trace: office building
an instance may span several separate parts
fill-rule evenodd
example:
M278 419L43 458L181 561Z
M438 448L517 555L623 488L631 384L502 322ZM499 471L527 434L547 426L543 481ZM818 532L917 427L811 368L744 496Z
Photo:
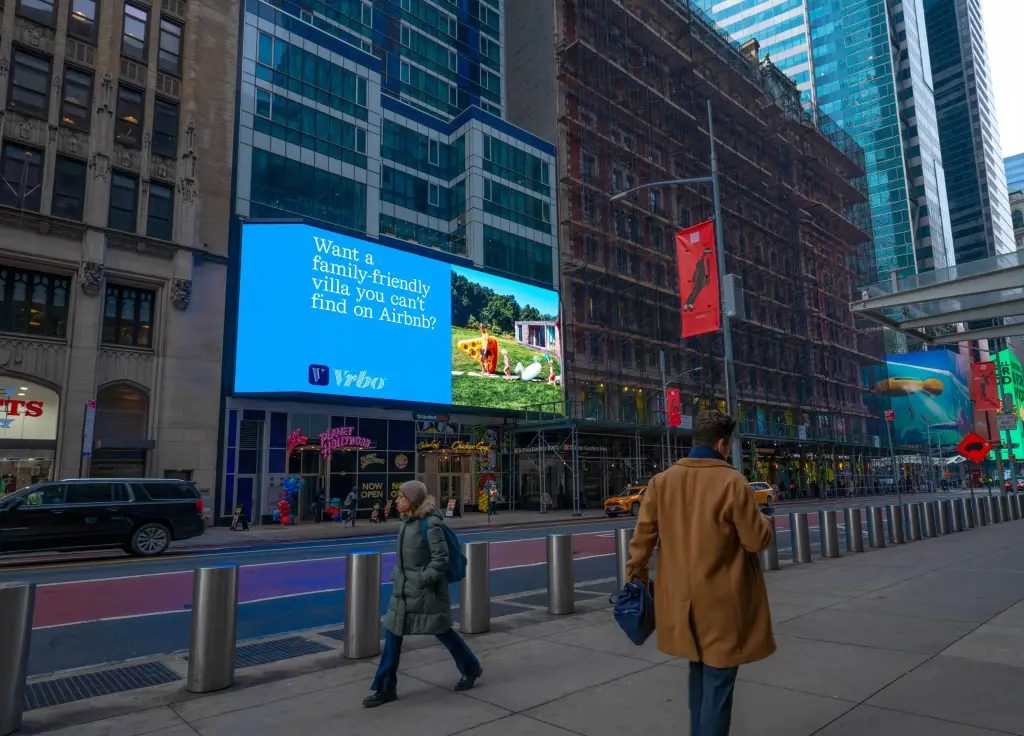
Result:
M1009 196L1010 202L1012 223L1014 230L1014 237L1017 250L1024 249L1024 191L1012 191Z
M946 175L947 193L955 256L958 264L1015 250L995 103L990 74L980 0L924 0L924 5L943 165Z
M721 27L740 43L756 37L764 53L797 82L806 104L815 105L855 138L865 151L878 280L886 278L893 272L903 275L954 265L954 256L946 184L939 141L924 16L917 0L768 0L764 2L720 0L693 0Z
M510 120L544 139L555 138L559 149L557 182L569 426L578 430L577 454L565 422L532 422L536 441L521 454L521 465L577 466L588 505L600 502L602 494L658 470L687 451L694 414L703 408L726 406L722 334L681 339L681 305L676 253L676 231L712 219L712 188L703 184L653 188L611 203L609 198L644 183L709 176L709 101L719 159L726 271L741 278L747 311L731 323L746 473L752 478L819 485L866 468L884 430L862 401L861 366L877 364L881 342L851 318L848 305L854 285L874 272L869 219L854 219L855 204L866 202L864 151L822 112L815 116L803 109L799 88L750 44L741 49L684 3L660 0L621 4L612 0L519 0L507 6L508 111ZM681 428L666 432L665 387L681 391Z
M1020 191L1024 191L1024 153L1020 153L1004 159L1004 167L1007 183L1007 188L1009 192Z
M219 387L209 379L219 372L227 259L232 139L232 108L239 8L232 0L5 2L0 29L0 122L0 388L4 389L0 434L0 473L5 491L45 478L150 476L192 478L204 491L215 485ZM113 493L110 485L92 489L100 496Z
M270 520L287 476L305 479L298 516L302 520L316 494L342 499L356 486L362 511L388 504L401 482L421 476L455 509L478 507L477 497L492 482L505 499L511 460L501 426L536 399L560 396L556 284L557 244L552 144L506 122L504 0L457 3L444 0L244 1L232 265L240 296L229 307L229 357L225 362L225 422L219 512L226 516L240 503L255 520ZM346 299L314 282L316 315L310 316L308 295L299 297L294 323L274 332L299 334L292 350L305 351L297 386L259 367L259 336L245 331L249 313L267 308L266 325L279 316L265 299L246 300L260 291L241 267L256 258L260 220L308 222L278 244L282 280L316 236L400 265L370 278L429 289L424 302L404 299L402 319L424 327L422 310L433 299L464 302L463 314L453 305L451 319L480 336L483 323L502 349L489 355L510 362L485 369L467 359L449 336L439 345L412 329L403 337L378 321L395 303L372 307L375 329L340 320L335 332L308 334L326 309L366 314L361 281ZM444 268L473 275L479 293L507 297L480 311L454 279L435 290L431 285ZM474 400L456 395L459 381L479 382L485 374L493 391ZM337 342L348 350L345 368L323 358ZM330 453L328 443L364 441L359 451ZM394 356L376 373L369 369L373 354ZM286 309L293 284L280 285L278 309ZM525 295L544 294L550 308L524 303ZM286 334L274 334L274 350L286 349ZM429 374L418 390L407 382L419 373ZM359 367L350 380L334 372ZM293 435L309 441L299 446L287 442ZM488 404L498 394L518 397ZM523 503L540 503L536 494Z

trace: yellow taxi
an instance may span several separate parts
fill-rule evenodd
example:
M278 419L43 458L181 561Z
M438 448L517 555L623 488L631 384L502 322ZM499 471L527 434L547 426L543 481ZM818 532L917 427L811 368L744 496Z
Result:
M623 491L618 495L607 499L604 504L604 509L607 516L614 517L623 514L629 514L635 517L639 514L640 506L647 490L648 480L627 485Z
M771 485L765 482L750 482L750 486L754 492L756 501L759 506L770 506L776 501L776 497Z

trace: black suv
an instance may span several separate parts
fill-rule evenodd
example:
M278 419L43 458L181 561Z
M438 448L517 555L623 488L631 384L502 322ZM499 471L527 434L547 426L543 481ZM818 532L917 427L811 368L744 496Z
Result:
M163 554L171 542L203 535L205 527L201 495L193 483L179 480L164 479L70 479L58 481L44 481L0 498L0 553L17 553L56 550L61 551L110 547L121 548L130 554L147 557Z

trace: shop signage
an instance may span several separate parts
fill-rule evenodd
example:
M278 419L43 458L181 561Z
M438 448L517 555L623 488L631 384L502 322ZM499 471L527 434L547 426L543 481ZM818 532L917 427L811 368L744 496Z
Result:
M43 440L57 440L57 421L59 413L59 397L54 391L37 384L9 376L0 376L0 439Z
M287 456L290 456L296 447L305 446L308 442L308 438L302 434L302 429L295 429L290 435L287 441Z
M337 427L324 432L319 435L321 446L321 455L326 458L336 449L352 447L355 448L368 448L372 445L372 441L366 438L355 436L353 427Z
M394 460L394 464L396 469L401 471L406 469L409 464L409 460L407 454L401 453L396 456Z
M434 451L449 450L453 452L464 453L483 453L492 451L494 446L486 442L467 442L459 440L454 441L449 444L442 443L441 440L434 439L420 441L417 445L418 451L430 452Z
M417 448L420 451L438 451L441 447L441 442L438 440L426 440L418 443Z
M432 414L414 413L414 421L437 422L450 422L450 415Z
M361 470L365 470L372 469L378 466L387 466L387 460L385 455L380 453L361 453L359 459L359 465Z

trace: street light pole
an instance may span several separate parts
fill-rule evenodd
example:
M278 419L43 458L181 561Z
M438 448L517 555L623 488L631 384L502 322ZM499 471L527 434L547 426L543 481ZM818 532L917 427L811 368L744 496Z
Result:
M724 301L726 268L718 180L718 161L714 141L712 110L710 100L707 101L711 172L710 176L652 182L629 189L611 197L609 202L615 202L643 189L676 185L703 184L710 183L712 187L713 203L713 217L716 246L716 261L719 285L719 301L724 347L725 380L726 401L728 412L737 422L737 428L733 437L732 460L734 467L742 473L743 469L742 438L739 430L738 399L733 358L733 349L730 325L731 319L726 310Z
M659 350L659 356L662 384L663 404L665 412L665 445L664 468L668 469L670 450L670 427L668 405L668 394L667 396L668 385L666 375L665 357L664 350Z

